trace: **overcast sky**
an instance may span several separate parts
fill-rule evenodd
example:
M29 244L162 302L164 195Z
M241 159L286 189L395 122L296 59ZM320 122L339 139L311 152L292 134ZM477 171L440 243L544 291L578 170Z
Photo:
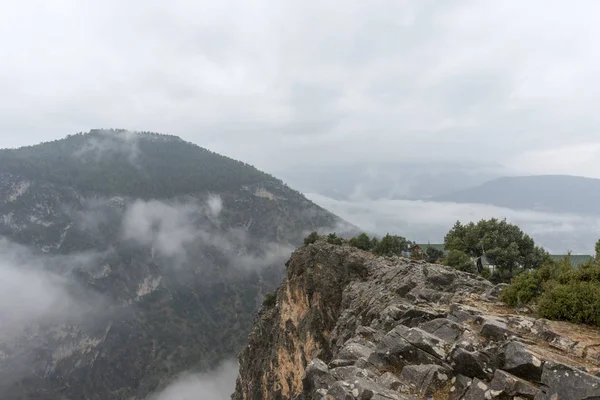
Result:
M0 148L31 144L100 126L170 133L269 170L305 163L396 160L465 160L498 163L525 173L568 173L600 177L600 67L599 1L509 0L498 1L350 0L293 1L239 0L204 1L184 0L160 1L4 0L0 20Z

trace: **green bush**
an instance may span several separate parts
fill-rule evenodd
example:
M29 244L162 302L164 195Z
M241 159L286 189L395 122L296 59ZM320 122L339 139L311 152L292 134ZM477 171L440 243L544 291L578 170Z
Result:
M443 263L448 266L452 267L463 272L476 273L477 269L475 263L469 255L464 252L456 250L451 250L446 256Z
M330 244L338 245L342 245L342 239L335 234L337 233L330 233L327 238L327 242Z
M304 240L304 245L307 246L316 242L319 238L319 236L317 232L311 232Z
M553 284L549 285L539 299L538 308L538 314L544 318L574 322L600 326L600 282L572 282L568 284Z
M514 307L521 306L529 303L536 299L542 292L542 281L538 271L526 271L516 276L513 280L512 284L504 289L500 296L500 300Z
M277 296L275 292L269 292L265 294L264 299L262 305L265 307L270 308L276 305L276 298Z

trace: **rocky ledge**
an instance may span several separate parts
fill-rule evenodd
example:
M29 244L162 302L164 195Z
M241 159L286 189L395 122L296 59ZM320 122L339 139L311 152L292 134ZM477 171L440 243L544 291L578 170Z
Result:
M550 399L555 400L600 399L600 378L596 376L600 362L600 332L596 329L538 319L529 315L527 310L511 310L496 301L501 288L479 277L442 266L400 258L377 257L354 248L318 242L295 251L287 265L287 276L277 292L275 304L261 308L248 342L239 357L240 371L233 399L305 399L383 400L388 399L441 399L464 400L487 399Z

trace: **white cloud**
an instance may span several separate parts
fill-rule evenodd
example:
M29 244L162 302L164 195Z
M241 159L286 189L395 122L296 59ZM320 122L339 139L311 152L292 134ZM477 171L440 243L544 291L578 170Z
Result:
M562 147L529 151L507 160L506 166L516 171L523 171L533 174L557 174L578 175L596 178L600 178L600 142L589 142L591 143L578 144Z
M220 2L177 0L168 3L157 1L101 2L13 0L4 5L0 21L0 46L6 54L0 67L0 147L29 144L96 127L118 127L178 134L189 140L268 169L296 164L338 162L349 159L360 161L401 160L463 160L496 162L547 146L557 148L591 142L600 124L594 105L600 93L600 56L593 50L600 37L600 26L595 21L600 5L591 0L572 3L556 0L508 1L478 0L436 3L418 0L326 1L309 6L299 1L280 2L227 0ZM586 173L586 165L572 171Z
M204 204L193 201L179 203L154 200L149 201L137 200L126 207L122 223L122 234L123 238L143 246L149 246L159 255L173 259L176 265L188 259L189 251L196 250L198 245L211 246L222 252L234 267L245 269L257 269L278 263L282 264L287 260L294 249L291 245L276 243L260 243L254 240L247 231L241 228L222 227L218 217L224 207L219 195L210 194Z
M96 161L110 154L118 154L125 155L131 163L135 165L139 153L138 140L138 134L128 131L110 131L103 130L97 131L96 136L88 138L80 149L73 153L73 156L83 158L87 160L92 159Z
M205 399L228 400L235 389L235 380L237 376L238 369L237 364L233 360L222 364L220 367L209 373L203 374L187 374L182 376L161 392L150 396L147 400L192 400Z
M99 300L94 297L88 297L89 303L83 302L79 299L75 299L71 293L74 284L67 279L65 273L74 267L91 268L95 262L94 254L76 254L68 256L44 256L34 253L27 248L13 243L0 237L0 341L8 340L22 333L23 329L32 324L58 323L68 318L74 318L84 315L94 301Z
M306 194L310 199L364 230L381 235L388 233L399 234L418 242L442 243L445 235L456 221L466 222L492 218L506 218L509 222L517 224L527 233L551 252L561 254L571 250L575 253L591 254L600 230L600 218L567 214L557 214L541 212L516 210L480 204L463 204L402 200L377 200L339 201L317 194Z

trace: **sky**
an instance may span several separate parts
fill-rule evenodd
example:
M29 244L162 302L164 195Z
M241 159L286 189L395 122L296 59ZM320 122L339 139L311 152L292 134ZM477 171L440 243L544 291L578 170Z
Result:
M395 161L462 161L495 163L522 174L561 173L600 177L600 116L596 109L600 93L600 55L598 49L600 27L596 20L600 6L595 0L566 1L424 0L327 0L316 2L251 0L193 1L189 0L155 1L7 0L0 17L0 147L14 147L60 138L72 133L110 127L172 134L270 171L306 164Z

